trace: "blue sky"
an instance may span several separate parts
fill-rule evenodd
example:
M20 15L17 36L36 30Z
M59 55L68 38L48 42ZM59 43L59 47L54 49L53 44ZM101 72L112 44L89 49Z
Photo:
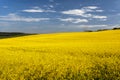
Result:
M120 24L120 0L0 0L0 31L18 32L22 32L41 33L57 32L70 31L74 31L93 30L98 29L109 28L118 27Z

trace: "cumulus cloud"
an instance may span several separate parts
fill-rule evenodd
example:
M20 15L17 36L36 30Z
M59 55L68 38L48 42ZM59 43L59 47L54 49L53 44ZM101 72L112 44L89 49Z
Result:
M98 8L100 7L94 6L86 6L88 7L84 7L80 9L87 13L88 12L101 12L105 11Z
M80 9L76 9L64 11L60 12L63 14L71 15L84 17L89 18L100 19L104 19L105 20L106 19L107 21L107 16L95 15L91 13L94 12L101 12L105 11L98 8L100 7L94 6L86 6L88 7L84 7Z
M106 19L107 17L108 16L103 16L96 15L92 16L93 18L102 19Z
M87 12L94 12L99 8L96 6L86 6L88 7L84 7L80 9L86 13Z
M94 6L86 6L88 7L84 7L80 9L76 9L64 11L60 12L64 14L69 14L74 15L83 16L87 14L85 13L92 12L103 12L105 10L97 9L100 7Z
M68 14L81 16L85 13L85 11L78 9L72 9L74 10L62 11L63 14Z
M94 6L88 6L83 8L92 9L96 9L100 7Z
M84 23L82 22L87 23L89 21L86 19L80 19L76 18L78 19L74 18L64 18L66 19L59 18L60 21L68 22L75 23Z
M27 10L23 10L23 12L29 12L33 13L40 12L44 12L44 10L40 9L25 9Z
M9 14L5 16L0 16L0 20L3 21L17 21L30 22L37 22L42 21L49 20L49 18L40 18L26 17L19 16L17 15L12 13L10 14Z

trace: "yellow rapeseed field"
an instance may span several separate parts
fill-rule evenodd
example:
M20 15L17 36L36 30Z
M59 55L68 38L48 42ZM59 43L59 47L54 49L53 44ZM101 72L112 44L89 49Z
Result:
M42 34L32 35L20 37L12 38L0 39L0 80L120 80L120 30L108 30L110 31L90 32L76 32L60 33Z

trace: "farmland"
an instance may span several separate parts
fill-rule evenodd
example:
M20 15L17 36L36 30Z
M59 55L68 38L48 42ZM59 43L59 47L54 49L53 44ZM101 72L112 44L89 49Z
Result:
M45 34L29 35L19 37L9 38L0 39L0 79L3 80L120 80L120 30L107 30L109 31L91 32L78 32L58 33Z

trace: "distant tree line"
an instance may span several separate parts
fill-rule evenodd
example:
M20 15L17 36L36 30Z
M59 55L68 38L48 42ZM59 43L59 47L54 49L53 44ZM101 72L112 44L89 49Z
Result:
M114 27L116 28L108 29L99 29L95 31L101 31L112 30L120 30L120 27ZM95 32L92 30L85 30L85 32Z
M26 33L14 32L0 32L0 39L3 38L4 38L17 37L21 36L32 35L34 34Z

